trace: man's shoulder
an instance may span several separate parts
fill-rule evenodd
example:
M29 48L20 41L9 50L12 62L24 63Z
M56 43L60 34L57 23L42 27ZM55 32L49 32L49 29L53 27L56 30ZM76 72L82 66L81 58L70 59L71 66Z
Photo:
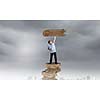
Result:
M49 46L51 44L48 43L47 45Z
M48 48L49 47L52 45L48 44Z
M55 43L52 43L52 45L55 45Z

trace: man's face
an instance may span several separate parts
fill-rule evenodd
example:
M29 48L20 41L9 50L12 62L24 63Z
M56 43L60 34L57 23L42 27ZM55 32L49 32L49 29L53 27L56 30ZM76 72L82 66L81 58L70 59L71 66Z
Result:
M50 40L50 44L54 43L52 42L54 41Z

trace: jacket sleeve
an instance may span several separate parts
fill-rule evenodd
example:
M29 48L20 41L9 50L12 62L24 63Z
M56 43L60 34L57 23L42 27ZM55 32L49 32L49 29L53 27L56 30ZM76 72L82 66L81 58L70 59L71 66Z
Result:
M56 40L56 36L54 36L53 41L55 44Z
M51 51L52 49L48 44L48 50Z

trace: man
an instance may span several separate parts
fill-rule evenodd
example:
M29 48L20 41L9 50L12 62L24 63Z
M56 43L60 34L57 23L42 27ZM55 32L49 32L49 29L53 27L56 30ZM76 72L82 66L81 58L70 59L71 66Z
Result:
M48 43L48 49L50 53L50 64L52 64L52 59L54 55L55 63L56 65L57 63L57 61L56 48L55 46L56 38L55 36L53 40L49 40Z

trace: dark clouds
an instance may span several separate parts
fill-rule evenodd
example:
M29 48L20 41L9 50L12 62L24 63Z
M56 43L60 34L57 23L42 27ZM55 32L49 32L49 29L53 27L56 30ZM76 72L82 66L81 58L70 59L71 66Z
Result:
M14 37L14 40L19 33L19 36L25 32L28 34L32 34L34 35L33 36L38 34L38 37L41 33L42 35L42 30L48 28L63 28L67 30L70 34L67 36L63 38L65 39L59 39L58 42L59 46L64 43L64 46L67 42L67 44L72 45L73 41L77 46L77 43L80 43L81 47L82 45L86 45L88 49L89 43L91 46L89 47L92 47L91 43L92 43L93 41L93 46L97 44L96 40L97 41L98 41L97 37L99 37L99 23L100 25L99 21L0 21L1 30L5 30L5 33L1 33L4 35L0 37L3 39L1 41L5 43L12 44L14 43L13 39ZM95 41L96 44L94 44ZM32 32L33 30L33 33ZM75 47L75 44L74 45Z
M17 43L17 36L18 38L25 32L27 33L25 34L33 34L33 36L38 34L38 37L41 33L42 35L42 30L48 28L63 28L67 30L70 34L62 39L58 39L58 45L60 48L60 44L64 50L72 49L74 49L69 51L72 51L71 54L77 52L82 51L82 53L86 50L88 50L85 48L93 49L93 50L97 48L99 49L99 47L97 41L99 41L99 39L96 40L95 38L99 36L99 23L100 25L99 21L82 21L78 20L80 21L0 21L1 30L3 30L2 36L0 36L1 38L1 42L9 45L11 44L12 45ZM18 36L19 33L19 37ZM92 40L93 39L95 40Z

